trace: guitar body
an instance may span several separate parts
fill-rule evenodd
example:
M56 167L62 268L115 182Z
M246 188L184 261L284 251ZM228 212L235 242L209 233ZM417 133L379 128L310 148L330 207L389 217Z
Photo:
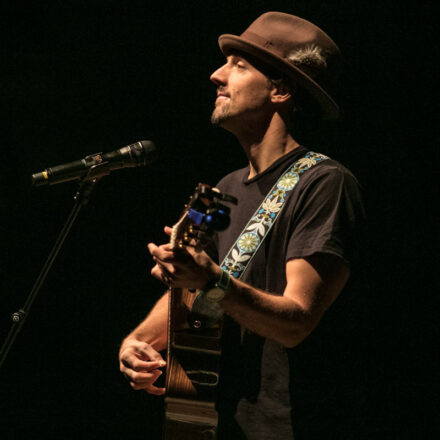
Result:
M215 407L216 390L219 380L219 367L221 351L220 343L222 326L222 320L208 325L202 316L193 314L191 310L196 294L182 288L170 288L168 330L167 368L165 382L166 391L165 404L165 416L163 434L163 440L216 440L218 416ZM236 203L236 199L204 184L199 184L189 201L180 219L173 228L169 245L174 249L181 249L188 244L201 248L206 235L215 230L225 229L229 224L229 208L220 204L218 200Z
M198 327L197 319L191 326L190 307L195 294L182 289L172 289L170 294L169 315L169 331L167 361L165 412L164 440L215 440L217 436L217 413L215 409L215 395L219 377L219 371L221 327L220 323L208 328Z

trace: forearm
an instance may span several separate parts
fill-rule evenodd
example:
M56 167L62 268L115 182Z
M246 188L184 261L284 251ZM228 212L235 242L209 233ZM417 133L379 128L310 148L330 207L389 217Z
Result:
M167 333L168 311L169 292L166 292L158 301L143 321L131 332L127 336L121 344L121 348L123 347L125 342L132 339L135 339L139 341L146 342L152 346L155 350L160 351L165 349L167 345Z
M299 343L309 334L313 327L309 313L291 298L284 296L270 294L254 288L238 280L232 280L227 294L220 304L224 311L245 328L260 335L274 340L287 347L292 347Z
M273 295L254 288L236 279L231 279L231 284L225 297L220 304L229 315L246 328L261 335L275 340L288 347L296 346L316 327L324 313L337 297L344 286L349 276L349 269L339 258L327 255L315 255L304 259L292 259L286 265L286 276L287 284L282 295Z

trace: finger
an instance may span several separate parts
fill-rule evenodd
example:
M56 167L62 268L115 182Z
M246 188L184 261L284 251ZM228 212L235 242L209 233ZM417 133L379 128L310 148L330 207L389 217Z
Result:
M164 275L169 278L174 279L176 275L176 272L181 269L177 269L178 264L176 263L167 263L160 260L156 258L154 258L154 262L155 261L158 268L161 272L164 272Z
M147 246L149 251L152 256L157 258L160 260L164 261L168 261L173 260L175 256L169 244L158 246L153 243L149 243Z
M151 384L146 387L145 386L145 391L146 391L150 394L156 395L159 396L164 395L166 391L166 388L163 388L157 387L152 384Z
M173 283L173 278L169 273L168 271L167 271L158 264L151 269L151 275L153 276L163 283L168 287L171 287Z
M160 358L160 359L150 361L146 361L145 363L148 370L156 369L165 367L166 365L166 363L161 357L159 353L158 355ZM139 361L137 362L144 363L143 361Z
M165 366L166 362L162 360L150 361L143 361L138 358L128 360L122 359L122 363L126 368L131 369L138 372L149 372Z
M171 236L172 232L172 228L168 226L165 226L164 229L165 234L168 234L166 235Z
M137 386L149 384L155 382L160 375L162 374L162 370L154 370L150 372L146 373L142 372L137 372L131 369L123 367L123 373L127 380Z
M205 257L203 256L209 257L203 249L203 246L200 250L196 247L200 244L195 241L193 241L186 245L185 248L186 253L191 259L200 258L201 256Z
M160 395L164 393L161 391L157 391L160 389L152 384L155 380L151 381L150 381L146 383L140 383L130 382L130 385L133 389L138 390L145 390L151 394Z
M135 354L141 359L147 362L152 364L155 363L159 363L159 367L162 367L166 365L166 363L159 352L158 352L149 344L146 343L141 346L135 347Z
M130 383L131 387L136 387L136 389L143 389L148 386L152 385L163 373L161 370L154 370L148 373L143 373L135 372L132 370L128 370L123 373L125 377Z
M149 369L159 368L165 366L166 364L160 353L153 348L150 344L143 342L139 341L135 341L126 345L123 351L121 351L120 357L120 361L126 365L133 365L134 362L142 362L141 367L145 367Z
M167 284L165 278L163 269L157 264L150 270L151 275L160 281L161 281L165 284Z

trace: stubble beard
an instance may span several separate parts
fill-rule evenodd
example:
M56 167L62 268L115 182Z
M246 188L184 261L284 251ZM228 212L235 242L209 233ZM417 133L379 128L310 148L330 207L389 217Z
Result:
M229 110L230 106L229 103L223 103L223 105L215 107L211 116L211 123L214 125L219 126L229 118Z

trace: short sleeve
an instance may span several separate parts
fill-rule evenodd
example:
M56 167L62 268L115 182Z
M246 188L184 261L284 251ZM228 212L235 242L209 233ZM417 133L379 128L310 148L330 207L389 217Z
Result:
M339 165L326 165L321 167L317 167L308 176L304 176L304 185L301 189L294 206L290 206L292 219L286 254L286 261L293 258L302 258L318 253L328 253L338 256L348 264L353 260L357 247L357 236L364 218L364 214L359 185L354 176L346 169Z

